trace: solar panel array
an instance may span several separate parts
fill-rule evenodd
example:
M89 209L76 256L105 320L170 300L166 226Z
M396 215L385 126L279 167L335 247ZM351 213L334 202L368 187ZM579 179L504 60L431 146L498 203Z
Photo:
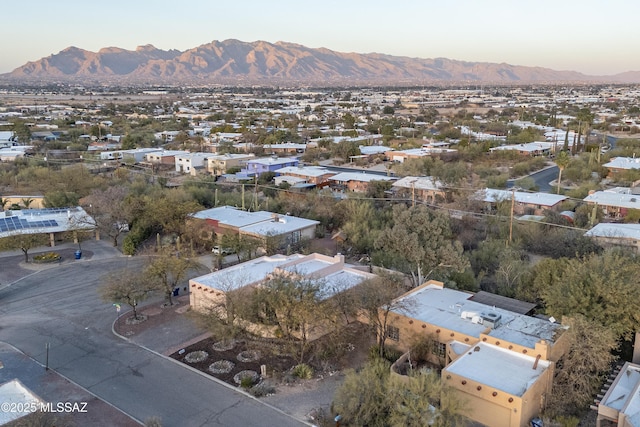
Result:
M34 228L42 228L49 227L58 226L57 220L27 221L26 219L13 216L13 217L0 218L0 232L4 232L18 230Z
M43 208L39 209L34 209L22 210L27 214L34 215L49 214L66 213L71 208Z

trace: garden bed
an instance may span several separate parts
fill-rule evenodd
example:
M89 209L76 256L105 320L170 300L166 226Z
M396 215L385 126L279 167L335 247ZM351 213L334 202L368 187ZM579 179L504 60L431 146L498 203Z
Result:
M244 371L261 372L261 365L266 365L269 377L278 377L283 373L287 371L297 364L293 357L275 354L265 350L262 343L239 340L230 345L221 343L219 339L211 337L187 347L170 355L170 357L217 378L231 385L238 386L234 379L236 375ZM207 352L207 358L191 364L184 358L188 355L198 351ZM210 369L213 364L217 367L221 365L220 361L228 361L233 363L222 363L227 369ZM211 371L227 371L225 372L215 373Z

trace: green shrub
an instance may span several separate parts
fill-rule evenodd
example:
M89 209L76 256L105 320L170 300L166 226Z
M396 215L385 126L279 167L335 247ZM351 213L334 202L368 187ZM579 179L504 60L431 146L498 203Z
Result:
M249 377L242 377L240 382L240 386L245 389L251 388L253 386L254 382L253 378Z
M306 364L302 363L297 365L293 368L293 375L301 379L310 379L313 377L314 371L313 373L313 368Z

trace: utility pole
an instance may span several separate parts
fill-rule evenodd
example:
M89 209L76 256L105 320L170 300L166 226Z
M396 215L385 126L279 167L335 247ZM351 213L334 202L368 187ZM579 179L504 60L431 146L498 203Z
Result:
M507 248L512 241L513 220L514 216L515 198L515 189L512 189L512 196L510 214L510 215L509 238L507 244Z
M241 207L244 212L245 208L245 184L242 184L242 190L241 194L242 198Z
M218 190L217 186L214 190L214 207L217 207L218 203Z
M412 182L412 207L415 207L415 182Z
M254 178L254 198L253 205L254 211L257 211L258 209L258 191L257 178L257 174Z

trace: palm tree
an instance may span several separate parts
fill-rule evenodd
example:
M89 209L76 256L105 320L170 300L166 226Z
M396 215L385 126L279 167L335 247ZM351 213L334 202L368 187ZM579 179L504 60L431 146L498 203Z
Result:
M31 198L24 198L20 200L22 201L22 203L25 208L25 209L29 209L31 203L35 200Z
M570 161L570 157L567 151L560 151L556 157L555 162L559 169L559 174L557 184L557 194L559 194L562 175L563 170L567 167Z

